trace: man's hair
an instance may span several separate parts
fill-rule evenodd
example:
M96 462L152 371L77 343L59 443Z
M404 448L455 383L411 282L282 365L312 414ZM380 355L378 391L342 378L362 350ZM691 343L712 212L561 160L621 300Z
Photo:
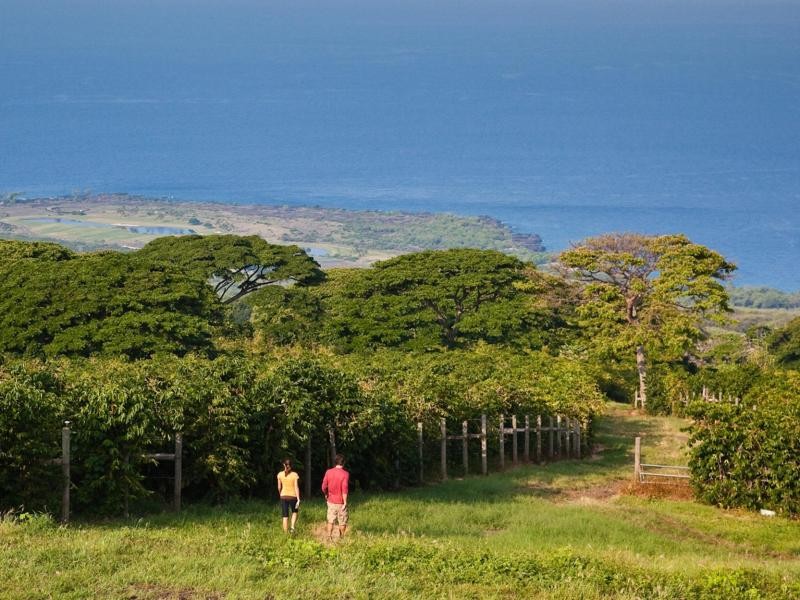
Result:
M345 458L343 454L339 453L335 456L334 460L334 464L339 466L343 466L345 463Z

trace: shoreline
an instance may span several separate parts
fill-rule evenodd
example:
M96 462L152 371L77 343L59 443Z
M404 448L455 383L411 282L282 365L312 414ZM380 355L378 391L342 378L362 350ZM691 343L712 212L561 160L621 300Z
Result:
M539 233L528 232L496 216L463 213L455 211L407 210L391 210L380 208L350 208L322 205L311 201L294 203L246 200L192 199L127 193L82 193L27 197L20 193L0 193L0 237L20 239L58 241L79 250L103 249L134 250L155 237L134 237L126 240L116 236L98 241L98 236L81 235L79 231L47 231L19 222L18 217L74 217L90 219L94 214L81 212L83 205L106 201L109 207L149 208L188 213L211 213L224 222L220 228L196 227L174 216L168 226L183 229L195 228L194 233L232 233L261 235L274 243L292 243L324 250L323 255L315 257L326 267L367 266L373 262L411 251L469 246L496 249L539 264L546 263L555 254L568 247L550 242L546 246ZM764 271L742 260L737 260L736 254L747 253L741 249L732 256L742 269L735 274L736 288L768 288L788 294L800 293L780 278L754 276ZM402 231L404 218L417 231L432 223L444 234L441 240L432 235L420 240L403 239ZM157 227L163 223L150 216L138 222L128 219L126 214L118 214L114 225ZM259 231L248 218L287 219L287 227L274 227ZM333 239L320 239L320 226L331 221L349 235L333 235ZM481 232L477 241L464 239L471 232ZM25 206L31 209L31 215L22 215ZM357 221L361 227L347 229Z
M101 249L135 249L162 235L221 234L258 235L273 243L294 244L308 249L323 266L367 266L373 262L412 251L468 246L501 251L537 263L546 262L549 256L538 234L515 232L510 225L490 216L469 216L450 213L366 210L309 206L160 198L115 193L29 198L6 196L0 203L0 236L53 241L86 250Z

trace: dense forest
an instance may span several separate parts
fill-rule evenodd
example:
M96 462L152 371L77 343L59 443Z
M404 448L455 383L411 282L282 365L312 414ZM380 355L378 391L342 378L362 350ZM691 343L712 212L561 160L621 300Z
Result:
M546 273L530 263L494 250L428 250L381 261L366 269L323 269L300 247L269 244L257 236L212 235L158 238L136 252L77 253L53 243L0 241L0 494L5 506L53 506L53 470L41 462L55 454L61 422L71 420L76 429L76 507L116 512L128 498L149 500L147 453L182 432L186 446L186 490L190 498L222 500L265 490L279 458L290 454L302 465L305 446L325 447L330 429L353 460L353 474L358 487L379 488L416 481L416 421L435 428L442 416L454 424L484 414L564 414L582 422L588 431L605 398L632 401L635 395L647 411L692 415L692 467L697 494L712 503L758 507L768 495L771 505L791 514L800 511L797 421L800 353L800 322L774 332L758 328L744 334L718 327L730 319L728 277L736 267L718 254L679 235L611 234L585 240L559 256L557 269ZM704 387L742 401L725 404L693 399ZM777 454L765 443L776 435L790 440ZM317 453L312 471L319 473L326 456Z

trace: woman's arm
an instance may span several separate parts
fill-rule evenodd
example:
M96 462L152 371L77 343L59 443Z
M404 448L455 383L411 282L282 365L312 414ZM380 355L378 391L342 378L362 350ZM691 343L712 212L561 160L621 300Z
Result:
M280 476L278 476L277 479L277 487L279 496L282 490L282 482L280 478Z

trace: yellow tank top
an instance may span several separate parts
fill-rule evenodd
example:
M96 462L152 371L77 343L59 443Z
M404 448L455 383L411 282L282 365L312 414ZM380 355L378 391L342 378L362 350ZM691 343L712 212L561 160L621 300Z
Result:
M297 473L292 470L287 476L284 471L281 471L277 477L282 484L282 488L280 494L281 497L298 497L297 484L299 477Z

